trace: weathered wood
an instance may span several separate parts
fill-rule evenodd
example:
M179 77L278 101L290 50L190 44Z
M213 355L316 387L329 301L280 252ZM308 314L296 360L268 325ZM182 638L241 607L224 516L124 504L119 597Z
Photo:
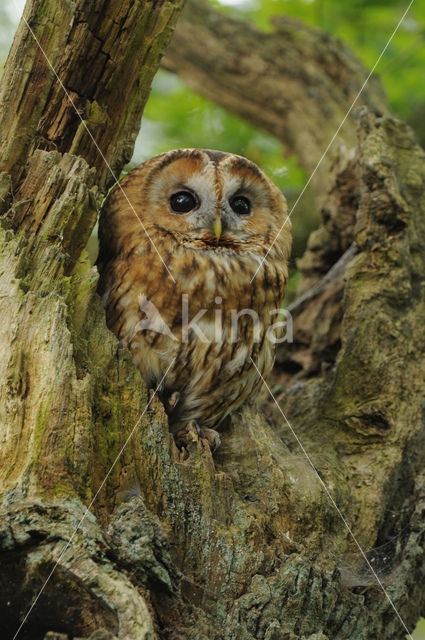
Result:
M327 195L322 198L323 202L321 210L322 225L310 234L305 254L296 262L301 275L297 291L297 299L288 307L294 318L294 340L292 344L284 344L279 347L277 353L277 360L282 371L287 371L291 374L299 370L304 375L316 374L324 366L333 363L341 344L342 300L345 284L344 280L347 262L357 250L354 240L354 230L360 195L358 169L358 161L348 158L335 167L330 179Z

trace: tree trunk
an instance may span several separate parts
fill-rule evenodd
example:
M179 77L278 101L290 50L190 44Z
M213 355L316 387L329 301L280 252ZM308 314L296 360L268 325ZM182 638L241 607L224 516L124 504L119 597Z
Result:
M96 216L97 202L112 180L82 124L76 120L36 44L21 23L2 81L2 155L0 195L3 206L0 282L1 457L0 472L1 509L0 542L2 564L0 610L3 629L12 637L48 577L46 585L17 637L41 640L49 629L75 637L109 638L96 632L101 626L120 639L211 640L387 640L405 637L403 626L358 550L321 482L328 488L409 629L414 625L425 605L422 584L425 566L423 517L425 512L423 389L425 236L425 157L408 128L393 119L378 117L363 109L358 115L359 141L355 156L333 169L322 230L311 243L305 263L306 293L298 308L320 303L316 350L312 349L313 332L306 337L304 358L282 350L274 387L284 412L319 473L312 468L275 404L264 405L269 417L248 405L230 419L215 457L196 435L187 450L179 451L169 433L165 413L155 397L149 405L145 388L127 353L106 328L96 289L97 272L88 265L83 249ZM150 82L181 5L170 1L146 3L63 4L59 10L47 1L27 4L26 17L70 94L74 92L80 111L115 173L128 157ZM317 112L316 128L325 127L326 114ZM289 377L285 362L299 369L298 376ZM326 272L339 260L339 265L324 283ZM298 78L301 93L305 75Z

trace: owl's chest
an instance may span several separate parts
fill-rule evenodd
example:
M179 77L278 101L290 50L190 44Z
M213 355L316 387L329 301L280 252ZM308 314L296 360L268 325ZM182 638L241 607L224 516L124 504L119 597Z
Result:
M182 273L174 284L169 277L159 281L147 270L143 270L143 279L136 281L127 273L121 286L124 292L117 309L130 305L125 315L126 319L119 334L129 347L136 363L148 383L154 386L161 381L165 400L170 393L177 391L180 398L178 406L173 414L173 421L178 422L193 418L211 427L242 402L255 394L261 381L252 363L253 359L263 375L269 371L273 363L274 347L269 331L274 321L274 312L279 310L283 293L280 288L267 283L262 277L252 278L250 269L192 264L191 276L186 277Z
M239 312L245 309L251 309L261 314L265 307L279 304L283 294L284 276L277 278L275 268L269 273L268 282L265 281L263 272L253 278L259 262L248 255L214 252L191 252L180 250L170 256L169 268L174 280L170 277L162 279L160 288L156 277L146 272L145 284L146 292L156 304L163 306L163 311L169 318L184 317L188 314L202 314L205 323L221 315L230 319L232 312Z
M263 291L260 297L247 286L238 291L234 287L224 290L219 285L213 286L209 282L192 288L175 288L168 296L164 296L162 291L147 291L149 302L149 309L145 304L139 305L141 317L146 313L155 320L155 326L162 327L162 333L169 332L177 342L184 342L193 339L192 347L199 349L202 344L219 343L233 343L237 341L249 342L253 339L260 340L263 334L274 321L274 314L279 310L278 301L272 297L268 298Z

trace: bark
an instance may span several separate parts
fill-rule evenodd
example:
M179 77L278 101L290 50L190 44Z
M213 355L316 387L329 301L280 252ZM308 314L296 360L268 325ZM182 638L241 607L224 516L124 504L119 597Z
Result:
M388 640L405 635L399 620L359 554L347 529L276 407L266 415L249 405L233 416L222 435L223 444L213 459L208 445L195 434L187 450L179 451L170 435L164 411L155 398L147 408L147 393L129 357L107 330L96 290L97 275L81 251L96 217L96 206L109 179L84 132L63 103L55 83L22 26L2 80L3 94L23 116L18 127L9 113L8 131L16 144L3 143L0 195L3 208L0 281L1 461L0 468L1 516L0 523L1 579L0 615L5 632L12 637L49 574L50 578L18 637L41 640L50 630L70 637L183 640ZM355 155L344 166L334 166L320 239L311 242L305 268L305 300L298 303L300 309L328 291L330 283L338 282L339 294L322 298L318 325L324 336L334 335L335 346L327 361L317 355L318 365L308 365L283 386L274 384L284 411L338 505L372 561L405 622L412 628L423 609L425 481L422 451L424 444L423 400L425 232L425 156L404 124L363 111L359 115L359 141ZM93 40L105 43L115 23L121 25L109 51L111 67L102 109L120 126L121 135L98 133L111 164L118 169L132 142L144 106L136 87L148 86L180 6L171 2L96 6L64 4L62 29L51 29L62 17L46 2L27 5L26 16L42 35L43 47L53 55L62 36L60 64L76 88ZM25 56L28 77L23 86L17 72L19 55ZM83 96L89 103L102 88L88 83ZM35 90L45 105L33 115ZM44 98L39 78L48 78L51 85ZM91 24L76 41L79 25ZM122 87L116 74L130 73ZM115 92L126 89L126 99L118 100ZM336 317L330 333L322 327ZM63 116L70 121L62 130L59 123ZM88 58L88 78L94 61Z
M161 66L178 74L185 83L199 93L275 136L282 144L287 155L296 154L308 173L312 173L367 77L369 73L342 42L326 33L284 16L275 17L271 32L263 32L247 22L225 15L202 0L188 0ZM324 158L313 179L316 195L322 196L328 184L328 175L335 159L356 144L356 127L354 118L349 116L338 137ZM388 110L378 79L373 76L363 89L357 105L365 104L374 111L387 114Z

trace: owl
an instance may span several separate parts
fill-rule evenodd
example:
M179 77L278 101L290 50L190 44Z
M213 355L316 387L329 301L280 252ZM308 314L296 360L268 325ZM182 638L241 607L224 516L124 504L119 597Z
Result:
M129 350L148 386L157 389L168 415L170 428L180 446L186 433L194 428L215 449L221 440L216 429L224 418L259 391L262 381L253 362L264 377L272 367L279 329L273 330L282 304L288 277L287 263L291 244L291 235L285 198L280 191L254 163L238 155L203 149L177 149L158 155L132 170L112 192L102 210L99 227L99 291L102 296L108 326Z

